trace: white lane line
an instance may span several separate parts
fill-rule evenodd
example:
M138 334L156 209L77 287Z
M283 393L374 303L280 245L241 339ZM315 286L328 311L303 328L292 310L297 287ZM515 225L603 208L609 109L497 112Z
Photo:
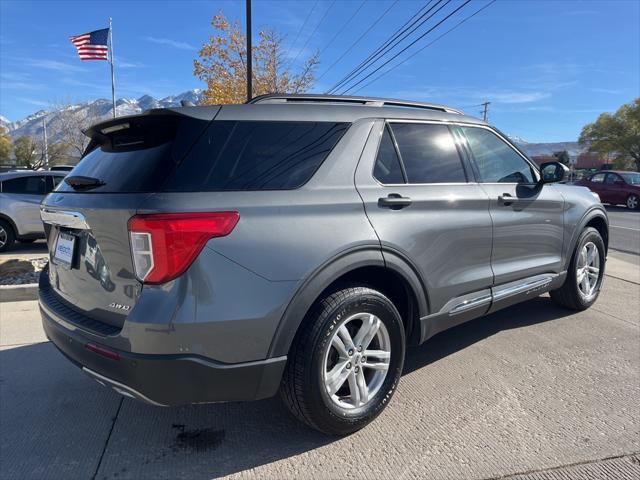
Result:
M628 227L619 226L615 225L608 225L612 228L616 228L629 230L636 231L640 231L640 229Z

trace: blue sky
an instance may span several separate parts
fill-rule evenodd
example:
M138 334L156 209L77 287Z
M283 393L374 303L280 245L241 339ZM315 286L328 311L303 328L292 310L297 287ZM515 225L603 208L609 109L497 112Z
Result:
M356 93L364 95L386 96L450 104L478 116L478 102L491 101L489 120L505 132L534 142L576 140L582 126L604 111L612 111L640 95L640 1L551 1L500 0L374 83ZM14 121L54 103L75 102L111 96L108 62L81 62L67 37L107 26L108 17L113 16L117 96L138 97L146 93L161 97L204 86L191 74L198 49L211 33L210 18L221 9L229 17L244 20L244 1L17 1L1 0L0 5L0 114ZM324 71L391 5L393 0L367 0L349 24L343 25L361 5L361 0L279 1L253 0L254 36L263 27L270 27L286 35L286 46L292 60L306 43L300 59L315 50L323 51L317 76L324 74L312 91L323 92L352 69L419 9L423 2L399 0L377 26L329 71ZM451 19L388 65L393 65L489 1L474 0ZM314 13L294 44L294 40L313 5ZM442 13L462 3L454 0Z

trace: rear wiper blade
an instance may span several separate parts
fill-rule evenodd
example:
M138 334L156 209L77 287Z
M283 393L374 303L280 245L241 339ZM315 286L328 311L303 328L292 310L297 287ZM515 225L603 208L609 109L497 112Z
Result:
M89 189L94 188L105 185L105 182L97 178L84 176L79 176L68 176L64 178L64 181L73 188L78 190L83 189Z

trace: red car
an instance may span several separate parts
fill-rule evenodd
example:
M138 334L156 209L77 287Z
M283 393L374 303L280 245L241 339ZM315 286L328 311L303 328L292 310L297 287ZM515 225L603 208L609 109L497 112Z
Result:
M640 173L624 171L603 171L591 175L575 183L578 185L585 186L600 196L602 203L615 204L624 204L630 209L635 210L639 208L640 204Z

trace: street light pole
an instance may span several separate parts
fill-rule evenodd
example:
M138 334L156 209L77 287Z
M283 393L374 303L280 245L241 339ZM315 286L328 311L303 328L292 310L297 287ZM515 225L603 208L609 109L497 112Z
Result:
M247 102L251 101L252 97L252 37L251 14L251 0L246 0L246 29L247 51Z

